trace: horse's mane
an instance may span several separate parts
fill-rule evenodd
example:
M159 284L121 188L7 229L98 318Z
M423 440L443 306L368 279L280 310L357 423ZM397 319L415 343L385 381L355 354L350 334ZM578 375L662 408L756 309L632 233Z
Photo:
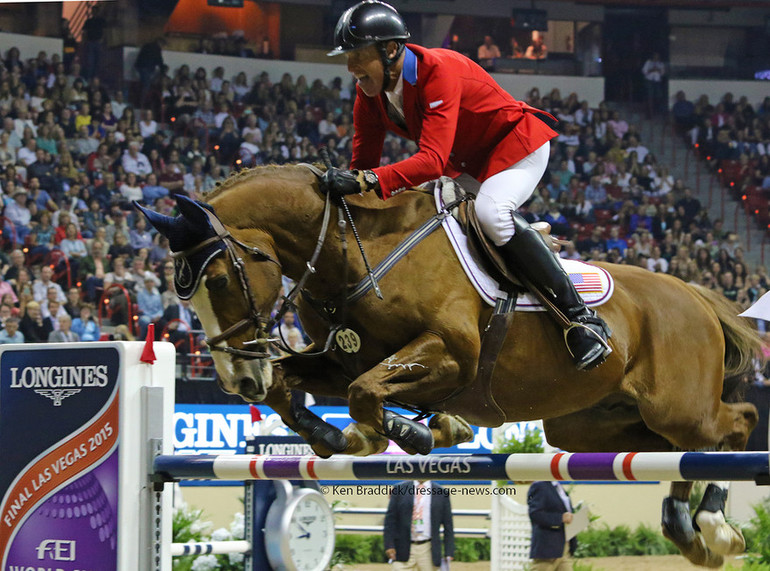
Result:
M214 189L204 194L203 199L208 203L235 187L239 187L243 183L261 177L272 182L278 180L290 183L307 183L307 177L311 172L307 167L300 164L288 164L282 165L271 164L249 168L232 174L224 180L218 183ZM349 204L367 210L389 210L404 204L404 202L415 200L417 195L425 195L425 201L432 205L433 198L423 191L418 193L403 193L386 201L376 198L373 193L366 193L371 196L360 197L353 195L348 197ZM325 166L318 164L313 164L321 170L325 170Z
M307 168L300 165L283 165L269 164L250 168L239 171L228 176L225 180L218 182L215 188L204 195L204 199L208 202L212 199L243 183L260 176L269 177L273 179L279 178L282 180L290 182L299 182L301 177L306 177L310 171Z

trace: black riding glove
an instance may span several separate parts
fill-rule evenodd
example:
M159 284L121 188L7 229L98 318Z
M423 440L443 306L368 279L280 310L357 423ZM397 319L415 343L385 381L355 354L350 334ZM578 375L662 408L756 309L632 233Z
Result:
M337 197L374 190L378 189L378 180L376 175L373 171L367 170L357 170L347 171L331 167L321 176L320 188L323 193L329 194L333 197Z

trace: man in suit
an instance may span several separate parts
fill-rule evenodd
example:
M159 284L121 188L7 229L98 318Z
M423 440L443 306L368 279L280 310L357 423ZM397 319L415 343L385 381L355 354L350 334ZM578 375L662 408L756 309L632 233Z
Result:
M398 484L392 489L384 523L384 544L387 556L393 563L393 571L437 571L441 565L442 547L440 528L443 524L443 545L445 558L451 562L454 552L454 538L451 502L447 490L435 483L428 481L406 481Z
M560 482L536 481L530 487L527 498L529 515L532 526L530 557L533 561L531 571L572 571L572 564L570 557L577 546L576 537L566 542L565 525L573 521L573 511L570 499Z
M399 13L389 5L375 0L365 0L348 9L339 19L334 34L335 49L328 55L344 54L358 85L354 109L354 132L351 171L329 168L322 178L321 189L335 197L373 190L383 199L443 175L456 177L464 172L482 182L474 206L482 231L498 248L509 267L527 278L570 321L565 340L578 369L589 369L601 364L612 351L606 341L611 332L604 322L584 304L570 280L540 236L516 210L531 197L546 168L550 154L550 140L558 135L553 129L557 119L510 96L479 65L455 51L425 48L405 41L411 37ZM407 159L379 167L387 131L418 142L418 152Z

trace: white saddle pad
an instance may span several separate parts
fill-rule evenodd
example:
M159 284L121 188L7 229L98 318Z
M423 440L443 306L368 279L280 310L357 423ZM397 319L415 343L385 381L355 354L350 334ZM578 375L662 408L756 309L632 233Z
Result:
M507 299L507 294L499 289L499 285L482 267L477 257L468 247L468 240L460 225L451 215L443 220L442 225L468 278L484 301L491 306L495 306L495 300L499 298ZM603 304L611 297L614 290L614 280L606 270L577 260L560 259L561 265L569 276L576 289L588 306L595 307ZM519 295L516 307L516 311L546 311L535 296L528 293ZM437 184L434 193L438 212L444 208L441 184Z

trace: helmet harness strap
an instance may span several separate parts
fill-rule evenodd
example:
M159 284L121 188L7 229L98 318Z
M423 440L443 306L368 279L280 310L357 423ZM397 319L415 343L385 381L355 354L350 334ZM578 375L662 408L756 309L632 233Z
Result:
M387 46L390 41L397 41L395 40L385 40L377 43L377 47L380 53L382 64L383 62L383 72L384 76L382 90L380 91L384 94L390 83L390 69L399 59L405 48L405 44L402 42L396 42L398 47L396 53L392 58L388 57L387 50Z

